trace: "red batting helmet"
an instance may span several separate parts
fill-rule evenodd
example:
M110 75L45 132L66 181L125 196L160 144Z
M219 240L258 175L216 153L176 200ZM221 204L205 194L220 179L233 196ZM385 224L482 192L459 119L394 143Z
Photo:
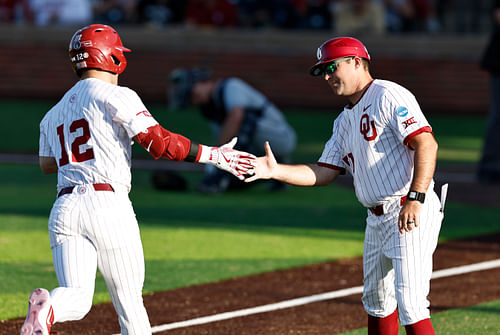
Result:
M132 51L124 47L117 32L110 26L99 24L92 24L78 30L73 36L69 45L69 55L74 71L80 76L80 70L88 68L100 69L106 71L118 74L122 73L126 67L127 62L123 53Z
M318 61L310 70L310 75L317 76L322 74L322 65L337 59L350 56L357 56L366 59L370 62L370 56L365 46L357 39L349 37L337 37L329 40L323 43L317 50L317 57Z

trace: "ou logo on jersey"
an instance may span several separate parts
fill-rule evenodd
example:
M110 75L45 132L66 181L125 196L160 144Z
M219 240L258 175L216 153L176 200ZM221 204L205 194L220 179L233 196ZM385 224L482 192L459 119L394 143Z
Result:
M366 141L370 141L375 140L378 134L375 126L375 122L372 120L370 120L370 118L368 114L363 114L360 121L360 131Z

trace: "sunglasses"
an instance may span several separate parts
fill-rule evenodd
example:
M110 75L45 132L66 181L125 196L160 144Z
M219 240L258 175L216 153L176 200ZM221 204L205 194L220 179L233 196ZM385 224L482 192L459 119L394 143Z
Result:
M322 75L329 74L329 75L334 73L338 68L338 64L344 61L346 61L350 59L352 59L355 57L344 57L331 62L325 65L322 70Z

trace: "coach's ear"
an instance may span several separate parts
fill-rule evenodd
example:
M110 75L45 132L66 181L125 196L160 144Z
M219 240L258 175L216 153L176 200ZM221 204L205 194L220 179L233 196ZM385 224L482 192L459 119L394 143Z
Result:
M56 173L58 172L58 168L57 163L54 157L50 157L40 156L39 159L40 168L44 174L49 174Z

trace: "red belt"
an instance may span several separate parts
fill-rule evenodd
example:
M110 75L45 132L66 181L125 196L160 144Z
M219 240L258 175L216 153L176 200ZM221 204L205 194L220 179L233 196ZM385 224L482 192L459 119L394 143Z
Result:
M374 215L379 216L383 215L384 214L384 210L383 205L379 205L375 207L368 208ZM402 207L405 203L407 199L407 196L403 196L400 200L400 204Z
M114 192L114 191L113 187L109 184L103 183L100 183L96 184L92 184L93 187L95 191L110 191ZM78 186L72 186L70 187L66 187L61 189L58 194L57 197L59 197L66 194L72 193L74 188Z

